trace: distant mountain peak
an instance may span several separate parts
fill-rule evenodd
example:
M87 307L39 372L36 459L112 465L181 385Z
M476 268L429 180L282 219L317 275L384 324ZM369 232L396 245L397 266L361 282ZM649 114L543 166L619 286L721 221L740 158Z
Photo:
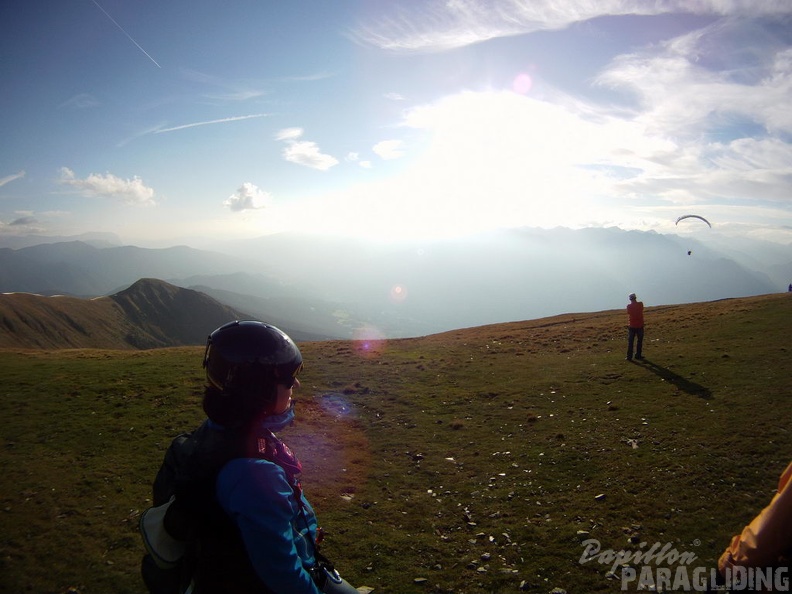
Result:
M210 332L226 322L245 317L235 310L200 292L175 286L159 279L145 278L137 281L128 288L109 297L120 306L129 320L150 335L166 344L203 344Z
M12 294L0 294L0 317L3 321L0 331L0 347L33 348L75 348L144 349L179 346L203 345L209 333L226 322L247 317L235 310L198 291L180 288L155 278L144 278L110 297L91 299L72 297L50 297L22 293Z
M172 285L162 280L153 278L142 278L137 281L128 287L114 294L112 297L121 296L129 298L153 292L175 296L180 292L185 291L197 292Z

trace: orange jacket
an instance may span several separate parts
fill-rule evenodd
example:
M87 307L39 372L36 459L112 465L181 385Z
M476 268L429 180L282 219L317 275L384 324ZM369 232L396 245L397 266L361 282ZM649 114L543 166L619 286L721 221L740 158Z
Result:
M719 559L718 567L722 574L727 569L735 566L754 567L775 567L782 563L788 563L789 556L792 551L792 485L790 481L792 474L792 463L790 463L780 477L777 493L766 507L743 529L742 533L733 537L729 546Z
M627 310L629 318L629 327L634 328L643 328L644 325L643 312L644 307L643 302L637 301L631 301L627 306Z

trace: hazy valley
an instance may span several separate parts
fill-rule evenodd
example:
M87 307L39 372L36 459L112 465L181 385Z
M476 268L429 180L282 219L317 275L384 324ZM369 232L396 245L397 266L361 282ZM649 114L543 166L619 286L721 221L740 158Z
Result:
M637 292L647 305L675 304L781 292L792 279L792 251L786 246L749 241L724 243L717 235L704 233L686 237L614 229L552 230L526 229L444 241L393 244L281 235L225 243L201 250L184 246L158 249L108 245L109 237L0 249L0 291L90 297L118 294L142 278L156 278L176 286L195 289L244 314L270 320L313 338L394 337L421 336L448 330L567 313L622 308L628 292Z

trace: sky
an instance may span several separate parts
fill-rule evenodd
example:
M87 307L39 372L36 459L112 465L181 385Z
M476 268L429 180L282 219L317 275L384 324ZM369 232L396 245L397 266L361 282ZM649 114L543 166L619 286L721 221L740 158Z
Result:
M597 0L409 0L211 1L19 0L0 3L0 235L115 233L123 242L152 247L254 237L287 231L391 241L442 238L512 227L610 227L666 233L698 232L696 218L675 224L680 215L697 214L709 219L714 233L792 244L792 3L785 0Z

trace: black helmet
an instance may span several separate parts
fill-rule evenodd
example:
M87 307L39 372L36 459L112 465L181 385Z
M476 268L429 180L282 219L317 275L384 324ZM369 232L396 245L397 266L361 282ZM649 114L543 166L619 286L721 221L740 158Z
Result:
M229 414L258 411L274 404L277 384L293 385L296 376L302 368L302 357L299 349L289 336L276 327L257 321L234 321L219 327L209 335L203 362L209 389L216 388L215 401L210 407L217 416L218 406L228 409ZM205 399L204 408L208 405Z

